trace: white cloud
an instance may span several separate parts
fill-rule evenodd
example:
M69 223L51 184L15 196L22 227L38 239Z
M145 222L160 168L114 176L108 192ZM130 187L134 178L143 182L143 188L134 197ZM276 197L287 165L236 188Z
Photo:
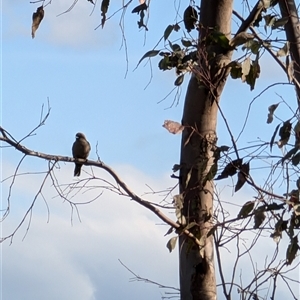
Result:
M3 290L3 299L122 299L132 299L137 298L150 299L159 298L160 291L155 287L141 283L128 285L128 280L133 276L118 262L119 258L129 267L140 275L166 284L177 285L177 252L170 254L165 246L167 239L163 235L169 228L155 224L160 223L159 219L134 202L113 194L106 193L95 202L90 204L79 207L81 224L74 214L73 226L71 222L69 205L58 198L53 198L53 189L49 187L44 190L50 210L50 222L47 224L47 209L40 198L33 211L30 229L23 243L21 239L26 231L27 222L16 235L11 246L7 241L2 244L3 261L2 266ZM121 166L120 170L128 182L137 190L145 190L145 183L149 183L153 186L168 186L168 180L164 178L160 180L154 180L128 166ZM18 203L24 209L22 195L27 199L31 188L33 194L38 189L37 182L26 186L22 184L19 193L17 184L13 199L15 209L11 211L11 217L3 223L3 233L13 230L16 223L13 213L17 212L16 217L20 218L20 213L16 207ZM68 165L58 173L58 177L62 177L69 182L73 180L72 176L73 166ZM87 195L82 193L79 197L84 201ZM114 288L117 280L119 288ZM148 296L144 297L145 289Z
M79 206L81 223L74 212L72 225L70 206L59 198L54 196L53 189L49 186L44 190L50 210L50 222L47 224L47 211L42 199L38 200L33 211L31 226L25 240L21 240L26 231L27 222L15 237L11 246L6 241L2 246L2 256L3 299L95 299L111 300L116 299L160 299L160 292L156 287L142 283L136 284L128 284L129 278L134 277L118 263L118 258L138 274L166 285L177 286L178 265L177 256L178 248L170 255L165 245L170 236L163 237L169 227L158 225L162 222L151 213L130 199L118 196L107 191L96 201L87 205ZM171 186L175 182L164 175L159 178L152 178L128 165L119 165L114 168L129 186L138 194L142 194L148 189L145 184L149 184L155 191ZM15 228L16 218L20 218L24 205L23 201L28 201L28 196L36 192L38 183L31 179L31 184L25 185L23 179L13 195L14 209L11 216L2 225L4 234ZM266 255L271 257L276 246L272 239L267 236L255 246L252 258L258 270L264 268ZM236 239L222 250L222 266L225 271L226 277L230 279L236 252ZM249 256L245 255L238 266L235 280L239 281L240 273L245 286L249 281L253 273L252 267L249 262ZM222 198L241 206L252 197L247 189L236 194L233 198L226 192L222 193ZM60 183L74 182L72 164L66 164L56 173ZM89 192L79 193L76 201L85 201L96 195L99 191L95 189ZM249 248L255 233L244 232L242 243ZM234 219L240 209L237 205L227 205L224 199L224 204ZM279 257L284 258L287 244L282 243ZM157 195L144 195L146 199L156 198L157 202ZM100 172L94 168L95 174L99 176ZM297 277L297 269L291 275ZM84 166L84 171L89 171L88 167ZM114 288L117 280L118 289ZM12 169L4 167L7 172ZM219 298L223 299L221 290ZM90 182L96 186L96 182Z
M44 8L45 14L43 19L36 33L35 40L47 42L54 45L72 47L72 49L82 49L84 50L102 48L115 44L119 37L118 26L113 19L105 24L105 30L100 29L94 30L100 23L101 17L99 6L93 12L93 5L87 1L78 1L72 10L67 13L63 14L72 5L73 1L67 1L59 0L53 2ZM32 15L38 6L27 2L22 4L4 1L3 6L3 10L5 14L3 35L7 38L18 36L24 36L31 39L31 27Z

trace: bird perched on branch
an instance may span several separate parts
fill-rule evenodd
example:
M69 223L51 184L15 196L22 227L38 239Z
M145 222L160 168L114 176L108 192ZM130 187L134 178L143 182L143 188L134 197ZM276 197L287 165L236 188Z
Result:
M72 153L74 158L77 159L87 159L88 156L91 149L90 145L86 138L84 134L79 132L79 133L76 134L76 139L74 143L73 142ZM82 164L76 162L75 165L74 176L80 176L80 175Z

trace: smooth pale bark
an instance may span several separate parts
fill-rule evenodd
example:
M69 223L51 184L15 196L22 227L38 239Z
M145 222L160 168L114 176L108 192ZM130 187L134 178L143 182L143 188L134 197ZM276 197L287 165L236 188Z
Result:
M203 248L199 247L183 235L179 237L180 265L180 278L181 300L217 300L216 285L213 255L214 251L213 236L206 237L212 225L213 197L213 181L208 181L204 184L203 180L213 163L213 155L217 139L216 131L218 107L218 103L229 71L222 67L230 62L231 52L224 53L224 50L217 45L213 46L206 45L200 41L212 30L217 30L223 33L230 39L232 10L233 0L201 0L200 22L201 26L199 48L199 53L205 53L200 60L198 74L192 76L188 86L183 113L182 124L190 127L185 129L182 135L181 158L180 191L184 198L183 213L188 223L195 221L197 225L190 230L194 233L203 244ZM205 62L204 56L213 52L217 55L213 58ZM209 81L198 80L201 76L199 72L208 74Z

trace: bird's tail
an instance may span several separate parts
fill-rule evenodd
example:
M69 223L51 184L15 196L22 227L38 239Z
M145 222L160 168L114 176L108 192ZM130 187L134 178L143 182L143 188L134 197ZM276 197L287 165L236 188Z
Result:
M74 176L80 176L82 164L77 164L76 162L74 172Z

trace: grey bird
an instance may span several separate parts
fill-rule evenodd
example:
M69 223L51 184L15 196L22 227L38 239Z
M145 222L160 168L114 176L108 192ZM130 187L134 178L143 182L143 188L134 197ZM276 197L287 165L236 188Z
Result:
M76 134L76 139L74 143L73 142L72 153L74 158L77 159L87 159L88 156L91 149L90 145L86 138L84 134L79 132L79 133ZM80 176L80 175L82 164L78 163L75 163L74 177L75 176Z

